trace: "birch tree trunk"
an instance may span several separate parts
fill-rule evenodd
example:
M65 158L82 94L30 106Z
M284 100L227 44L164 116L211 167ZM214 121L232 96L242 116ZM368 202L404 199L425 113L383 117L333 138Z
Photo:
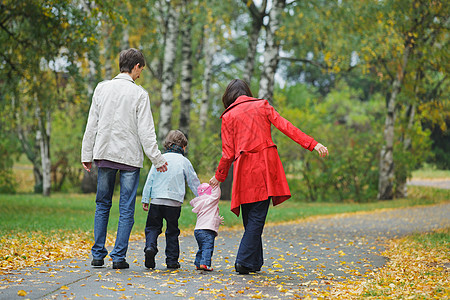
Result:
M31 141L30 143L29 138L32 134L36 142L35 144L39 145L36 135L29 132L26 125L24 125L24 121L22 117L27 114L27 110L22 110L15 99L19 96L17 94L12 100L12 105L14 112L14 116L16 127L18 137L23 150L28 159L33 165L34 187L34 193L38 193L42 192L42 174L40 158L39 153L39 146L33 147Z
M159 129L158 136L160 140L163 140L171 129L172 115L173 89L175 82L174 66L176 57L176 47L178 32L178 13L172 3L168 3L168 12L167 16L168 22L166 42L164 52L163 64L162 85L161 93L162 101L160 108Z
M43 106L42 110L39 101L36 95L35 97L36 111L36 116L38 123L38 129L36 133L36 138L39 144L41 158L42 180L42 192L44 196L50 196L51 188L51 171L50 148L51 120L50 111Z
M413 127L416 110L416 104L413 104L409 106L408 111L408 124L403 143L403 147L404 151L409 151L411 147L412 143L410 133ZM395 196L398 198L406 198L407 196L407 178L406 174L397 178Z
M189 9L188 5L189 1L185 0L183 3L183 10L184 20L183 25L181 30L182 40L182 50L181 54L182 58L181 67L181 102L180 113L179 128L188 138L189 132L190 118L191 98L192 76L193 69L192 62L192 43L191 39L192 23L192 18Z
M205 38L204 51L205 65L203 75L202 98L201 100L199 116L199 122L202 129L205 129L207 121L210 95L210 88L212 76L212 69L213 59L215 51L215 44L211 31L208 26L205 30Z
M245 67L243 76L243 80L250 85L254 70L257 47L258 41L260 34L261 28L263 24L263 20L267 4L267 0L264 0L260 10L256 7L253 1L249 4L247 0L242 0L243 3L246 4L249 9L252 20L251 27L249 34L248 46L247 55L245 61Z
M403 56L402 63L394 81L393 81L391 94L387 103L387 110L385 122L384 136L385 144L382 148L380 155L380 165L379 176L378 193L377 198L380 200L388 200L393 199L394 193L393 194L394 178L394 167L393 150L394 142L395 114L396 98L400 92L407 65L408 59L411 50L410 46L406 46Z
M276 37L277 32L280 26L281 15L286 4L286 0L274 0L272 4L273 6L269 13L269 22L266 28L266 41L264 53L264 62L260 82L258 97L272 102L274 83L274 79L279 59L279 52L280 44Z

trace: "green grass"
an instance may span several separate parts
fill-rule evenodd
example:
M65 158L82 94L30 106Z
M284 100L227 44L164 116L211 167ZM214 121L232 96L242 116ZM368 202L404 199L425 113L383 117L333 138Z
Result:
M80 232L92 232L95 208L95 194L55 194L47 198L40 195L28 194L17 194L15 195L0 195L0 236L16 232L40 231L45 232L64 232L69 231ZM419 205L428 205L448 201L450 197L450 190L446 190L423 187L409 187L410 199L401 199L390 201L381 201L363 204L349 203L303 203L291 199L278 206L269 208L268 222L279 222L296 220L312 216L375 210L378 209L403 207ZM180 228L185 230L194 228L197 216L192 212L187 200L183 205L180 221ZM231 227L242 224L241 218L236 217L230 210L230 203L226 201L220 201L220 211L225 219L225 226ZM133 229L133 233L140 233L144 231L147 213L142 210L139 197L136 202L135 224ZM114 197L108 230L113 231L117 229L119 215L118 210L118 198Z
M435 166L425 165L424 167L418 170L413 171L412 173L412 177L418 179L439 179L450 178L450 170L442 170L436 169L436 167Z
M446 228L446 229L429 233L419 234L412 235L410 238L420 244L424 247L429 248L444 248L448 251L450 247L450 228Z

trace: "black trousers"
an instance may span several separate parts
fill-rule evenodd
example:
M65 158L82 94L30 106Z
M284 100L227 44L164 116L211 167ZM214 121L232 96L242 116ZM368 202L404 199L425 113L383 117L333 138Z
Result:
M259 271L263 264L263 258L262 235L270 202L268 198L268 200L241 205L242 218L245 231L241 240L236 259L236 263L241 265L254 271Z
M165 252L167 265L175 265L178 261L180 252L179 247L179 237L180 231L178 227L178 221L181 211L181 207L174 207L162 205L158 205L150 204L147 218L145 231L146 239L146 245L144 251L148 248L158 253L157 244L158 236L162 233L163 219L166 219L166 229L165 233L166 241L166 247Z

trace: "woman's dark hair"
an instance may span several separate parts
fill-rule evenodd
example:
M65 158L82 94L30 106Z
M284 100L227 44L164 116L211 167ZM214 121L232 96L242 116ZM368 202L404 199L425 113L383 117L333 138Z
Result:
M166 137L164 143L164 148L167 149L173 145L176 145L182 148L188 145L188 141L185 135L179 130L171 130Z
M144 56L141 51L138 50L134 48L129 48L131 49L124 50L120 52L119 63L120 72L123 73L123 72L130 73L133 69L135 65L139 64L140 68L145 66L145 60Z
M253 97L252 93L248 85L245 81L238 79L233 79L228 85L222 97L222 101L225 109L227 109L238 97L243 95L251 97Z

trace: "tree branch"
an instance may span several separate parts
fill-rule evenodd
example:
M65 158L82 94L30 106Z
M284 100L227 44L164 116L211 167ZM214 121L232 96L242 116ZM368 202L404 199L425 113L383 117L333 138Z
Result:
M284 60L294 62L299 62L306 63L319 67L323 69L330 69L329 67L319 62L313 61L311 60L298 58L288 57L279 56L280 61L281 60Z

